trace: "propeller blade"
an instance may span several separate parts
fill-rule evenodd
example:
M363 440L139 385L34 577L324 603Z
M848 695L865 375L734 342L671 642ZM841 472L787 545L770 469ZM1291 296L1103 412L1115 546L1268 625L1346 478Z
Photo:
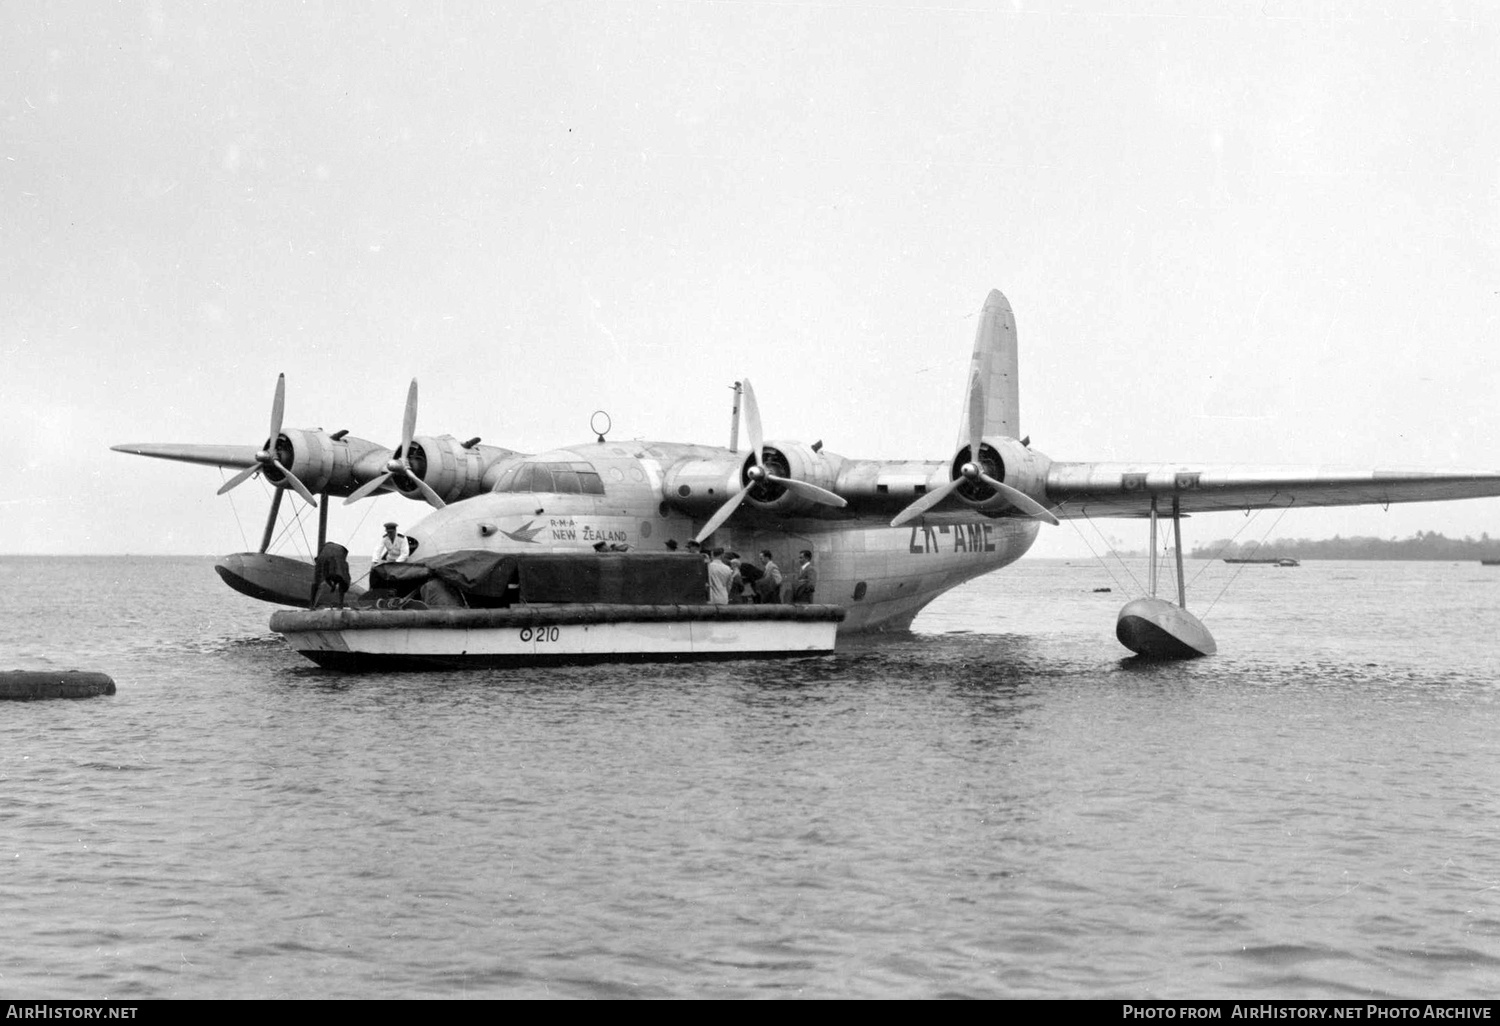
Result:
M261 464L257 463L241 471L219 488L216 494L223 495L235 488L262 470Z
M754 459L757 465L762 465L762 439L761 421L758 406L752 386L748 379L743 379L744 409L745 424Z
M695 541L701 543L714 533L733 513L753 488L753 484L745 487L720 507L695 537Z
M803 481L766 474L766 480L779 484L804 498L814 502L838 508L847 507L847 501L835 493Z
M286 484L290 485L307 503L315 507L317 506L317 501L306 487L292 472L272 458L271 463L284 475Z
M429 504L438 509L444 508L446 504L441 498L425 481L413 474L408 469L407 477L413 482Z
M281 431L284 408L285 386L285 376L282 372L278 377L273 402L267 448L274 450L276 443Z
M417 411L418 397L418 387L417 380L413 378L410 385L405 410L402 431L402 446L401 451L403 455L409 453L412 439L414 434Z
M899 527L921 515L944 500L967 479L958 476L936 490L926 493L898 514L891 522L891 527Z
M1006 498L1012 506L1029 515L1043 520L1054 526L1059 524L1057 518L1049 511L1024 493L989 476L981 473L979 479Z
M381 474L367 482L352 493L343 501L345 505L351 504L373 493L389 481L392 476L389 472Z

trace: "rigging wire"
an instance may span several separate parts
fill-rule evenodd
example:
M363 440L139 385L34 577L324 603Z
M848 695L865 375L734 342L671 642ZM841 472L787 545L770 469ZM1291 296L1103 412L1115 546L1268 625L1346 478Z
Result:
M1145 590L1134 576L1133 572L1104 535L1093 519L1089 517L1085 509L1080 510L1084 520L1088 522L1099 536L1101 541L1114 557L1131 581L1136 591L1143 594ZM1111 578L1124 590L1125 586L1119 582L1111 570ZM1088 540L1074 524L1075 528L1088 545ZM1092 545L1089 545L1091 552L1093 551ZM1108 571L1108 563L1104 564Z
M310 546L307 542L305 526L303 522L303 515L306 510L314 507L309 506L293 509L292 519L283 525L268 548L268 552L273 550L287 539L294 527L299 529L303 543L302 548L311 560Z
M303 519L303 513L314 508L316 508L311 506L306 506L298 509L295 522L302 541L303 548L310 562L315 559L315 555L312 550L312 543L308 541L306 524Z
M244 532L243 525L238 514L237 508L231 492L228 496L231 505L231 509L234 516L240 533L242 538L242 544L247 551L249 548L249 544ZM225 470L222 466L218 468L221 474L221 484L226 480L225 475Z
M362 529L366 521L373 511L374 503L370 502L365 505L366 512L361 517L350 536L351 538L357 536ZM370 567L362 574L351 582L351 586L365 580L370 574L374 567Z
M1198 578L1211 566L1221 558L1223 552L1228 550L1229 546L1234 544L1239 535L1252 526L1266 509L1264 507L1255 510L1253 514L1244 521L1239 529L1217 549L1207 562L1196 572L1189 585L1195 584Z
M1205 620L1222 597L1242 572L1248 564L1240 564L1235 572L1226 583L1205 612L1200 616L1200 620ZM1257 546L1264 543L1270 532L1274 530L1291 506L1287 505L1281 508L1281 512L1269 526L1257 544Z
M1096 552L1086 536L1077 525L1075 518L1067 518L1070 524L1089 549L1091 553L1100 563L1110 577L1113 583L1123 591L1125 587L1115 574L1105 559Z

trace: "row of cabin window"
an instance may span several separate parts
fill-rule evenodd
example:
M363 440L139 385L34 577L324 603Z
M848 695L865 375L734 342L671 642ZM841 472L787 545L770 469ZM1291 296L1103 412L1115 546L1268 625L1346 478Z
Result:
M497 482L494 492L534 492L605 495L602 480L597 472L588 463L527 463L510 470Z

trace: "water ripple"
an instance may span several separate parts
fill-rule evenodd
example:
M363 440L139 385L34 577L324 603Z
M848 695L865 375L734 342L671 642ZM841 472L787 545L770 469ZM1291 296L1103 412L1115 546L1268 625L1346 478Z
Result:
M1214 609L1221 656L1175 666L1127 661L1111 637L1116 597L1091 595L1093 568L1027 563L944 597L908 633L852 640L831 657L797 661L352 676L311 668L266 631L267 610L222 589L207 560L69 560L59 593L6 612L24 640L5 660L98 668L117 678L118 695L86 702L15 704L0 721L0 852L10 945L0 956L8 993L126 997L1205 997L1489 996L1500 955L1500 878L1489 855L1500 841L1493 768L1500 756L1500 656L1491 637L1500 591L1439 566L1340 565L1254 579ZM1423 594L1432 623L1394 620L1380 595Z

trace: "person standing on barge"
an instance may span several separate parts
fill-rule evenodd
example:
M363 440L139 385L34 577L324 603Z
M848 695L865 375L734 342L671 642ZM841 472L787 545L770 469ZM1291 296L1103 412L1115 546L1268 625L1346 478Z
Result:
M793 586L792 601L796 604L809 604L814 602L815 591L817 582L817 573L812 561L812 553L808 550L801 550L798 557L799 565Z
M762 575L755 583L757 602L764 604L777 604L781 602L780 594L783 578L782 572L774 561L772 553L768 548L760 551Z
M735 575L722 549L717 549L708 563L708 578L709 600L711 604L726 604L730 603L729 590L730 582Z
M372 568L388 562L405 562L409 554L408 538L397 532L398 522L391 521L384 524L385 532L379 540L372 558Z

